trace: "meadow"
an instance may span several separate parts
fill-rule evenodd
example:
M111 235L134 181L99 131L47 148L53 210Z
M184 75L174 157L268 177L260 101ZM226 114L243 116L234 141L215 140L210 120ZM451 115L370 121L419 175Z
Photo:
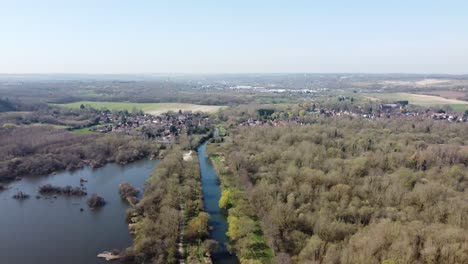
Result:
M464 111L468 109L468 102L466 101L445 98L440 96L431 95L427 95L408 93L375 93L373 94L367 94L366 98L373 100L380 100L393 101L408 100L410 104L422 106L426 107L435 106L439 106L448 105L452 107L455 111L460 112Z
M83 101L79 101L71 103L63 104L56 104L54 105L72 108L78 108L82 105L86 106L90 106L96 109L123 110L131 111L135 109L144 111L146 113L157 115L165 112L172 111L197 111L208 112L212 113L217 111L224 106L206 105L199 105L187 103L142 103L120 102L105 102Z
M21 127L29 128L32 127L41 127L39 126L51 127L57 129L61 129L65 130L70 127L62 125L57 125L42 123L33 123L31 124L25 125L21 125Z

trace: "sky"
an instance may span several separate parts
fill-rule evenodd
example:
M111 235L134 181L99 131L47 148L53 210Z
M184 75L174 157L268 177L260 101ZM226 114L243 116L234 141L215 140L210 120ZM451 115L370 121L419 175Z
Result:
M187 73L286 73L295 72L326 73L437 73L468 74L468 1L436 0L377 1L373 0L310 1L292 0L287 1L239 0L227 1L132 0L0 0L0 73L94 73L98 74Z

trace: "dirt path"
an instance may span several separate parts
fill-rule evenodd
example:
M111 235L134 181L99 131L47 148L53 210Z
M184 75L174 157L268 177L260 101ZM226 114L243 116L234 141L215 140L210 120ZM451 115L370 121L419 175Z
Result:
M183 154L183 160L186 161L192 161L193 159L192 154L192 150L191 150L188 152Z
M181 213L183 216L182 220L179 226L179 230L178 249L178 263L181 264L185 264L184 242L184 233L186 222L186 220L184 214L184 205L182 204L181 203L180 208Z

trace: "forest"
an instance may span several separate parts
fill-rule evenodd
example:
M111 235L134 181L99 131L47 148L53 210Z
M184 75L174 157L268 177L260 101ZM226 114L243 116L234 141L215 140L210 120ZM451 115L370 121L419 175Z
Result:
M421 263L468 263L468 123L448 123L417 119L410 120L394 119L372 121L360 118L346 117L317 117L306 125L292 124L281 126L229 127L223 140L209 145L209 152L215 163L223 162L219 170L226 180L220 205L228 210L229 231L228 235L242 263L333 263L337 264L366 263L372 264ZM252 233L263 236L267 245L274 253L270 260L267 255L256 257L251 255Z
M52 80L46 81L23 81L12 84L11 82L6 82L0 79L0 94L3 99L0 102L0 112L11 108L2 102L7 100L25 104L56 103L67 103L81 101L133 102L134 103L159 103L163 102L170 103L190 103L206 105L218 105L237 104L255 101L256 97L235 94L229 91L226 92L213 89L207 90L187 82L175 81L141 81L134 80L130 81L112 80L84 80L78 81L72 80L56 81Z
M161 145L153 141L144 141L139 138L117 134L101 135L94 134L84 135L74 134L62 129L56 129L50 126L35 126L31 127L6 127L0 128L0 182L5 181L12 180L18 177L33 175L35 176L47 174L64 169L71 170L80 168L86 165L93 167L98 167L110 162L115 162L123 164L153 155L157 156L160 151Z

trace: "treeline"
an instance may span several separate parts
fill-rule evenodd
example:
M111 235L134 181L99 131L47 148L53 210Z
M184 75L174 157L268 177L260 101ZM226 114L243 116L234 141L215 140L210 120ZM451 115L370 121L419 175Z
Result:
M372 121L347 117L335 118L319 118L309 125L299 125L231 128L223 144L210 146L212 154L216 153L227 165L225 175L229 176L239 189L245 192L252 210L247 207L236 208L235 215L248 215L255 222L251 214L255 212L268 245L275 253L271 263L333 263L337 264L366 263L372 264L421 263L468 263L468 124L458 123L433 122L429 120L398 120ZM230 216L230 225L237 224ZM249 226L246 218L242 227Z
M128 213L131 222L130 226L135 235L134 243L131 248L127 251L128 259L135 263L175 263L179 260L190 260L190 263L205 263L204 259L209 252L213 250L213 242L206 239L209 233L208 226L209 215L203 211L203 205L200 174L198 162L194 156L192 160L183 160L181 150L175 146L158 165L153 174L146 184L142 200L132 209ZM183 238L183 248L178 247L178 243Z
M3 112L12 111L16 110L16 105L7 98L0 98L0 113Z
M253 104L234 106L224 109L217 114L218 121L224 123L229 126L235 127L240 123L245 122L251 118L255 120L267 121L276 120L293 120L305 124L315 123L317 119L317 115L322 114L326 111L337 111L335 112L346 111L355 113L371 115L374 114L378 115L383 114L388 118L393 118L392 114L383 111L380 107L382 103L388 103L394 101L388 101L378 102L360 98L351 100L352 96L345 99L335 96L330 96L329 98L312 101L303 101L298 103L284 104ZM461 114L465 117L468 117L468 110L461 113L458 113L449 106L431 107L423 107L414 105L410 105L401 110L397 110L392 113L404 113L412 112L424 114L430 112L454 114L458 116Z
M79 128L91 126L97 124L99 121L99 112L96 110L91 108L81 109L74 109L50 106L45 104L38 104L38 105L27 107L21 107L19 112L5 112L0 115L0 126L24 125L45 124L63 126L71 128Z
M169 81L98 81L89 81L31 81L19 83L12 85L0 82L0 89L2 96L7 97L12 101L24 104L53 103L67 103L81 101L101 101L118 102L151 103L170 102L215 105L239 104L254 101L253 97L240 96L234 93L215 90L206 90L197 89L197 85L193 85L185 82Z
M154 141L146 141L128 136L115 134L97 135L79 135L51 127L45 126L38 126L26 128L20 127L4 128L0 128L0 181L5 181L14 179L18 176L37 175L43 175L59 170L80 168L86 164L95 167L101 166L108 162L116 162L122 164L137 160L150 155L157 155L161 146Z

